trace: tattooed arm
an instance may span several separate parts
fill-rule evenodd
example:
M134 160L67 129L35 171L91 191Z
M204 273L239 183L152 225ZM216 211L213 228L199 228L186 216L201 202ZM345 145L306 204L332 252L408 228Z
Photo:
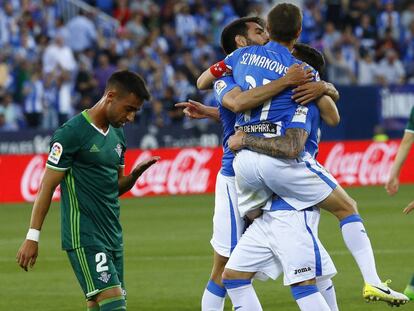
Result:
M247 134L241 131L237 131L234 135L229 138L228 143L229 148L234 152L236 152L244 148L260 153L268 155L272 157L293 159L298 157L303 149L308 136L308 134L304 129L298 128L290 128L286 130L285 136L281 136L269 138L255 136Z

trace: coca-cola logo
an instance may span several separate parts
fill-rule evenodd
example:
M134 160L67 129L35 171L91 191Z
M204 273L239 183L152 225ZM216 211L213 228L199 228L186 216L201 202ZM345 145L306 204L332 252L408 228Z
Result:
M392 164L398 149L399 144L395 142L386 143L382 142L373 142L363 151L352 152L346 151L344 143L337 143L330 151L325 162L325 168L337 179L339 183L345 183L351 185L355 184L368 185L384 184L387 180L391 170Z
M38 192L44 174L45 166L46 161L44 157L39 155L33 157L27 166L23 174L20 185L21 193L24 199L24 200L32 202L34 201ZM60 198L60 187L57 188L53 195L53 199L57 199Z
M142 196L151 193L158 194L162 193L175 194L198 193L202 193L206 191L208 187L211 172L210 168L206 167L213 155L213 151L206 149L199 150L195 149L183 149L172 159L161 159L142 174L130 192L135 196ZM133 168L142 161L146 160L152 156L151 151L145 151L137 157L132 168Z

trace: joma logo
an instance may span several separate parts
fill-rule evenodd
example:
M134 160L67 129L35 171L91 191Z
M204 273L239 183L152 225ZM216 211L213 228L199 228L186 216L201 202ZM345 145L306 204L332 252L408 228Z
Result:
M294 275L295 273L295 275L301 273L311 271L311 268L309 267L304 267L306 268L295 269Z

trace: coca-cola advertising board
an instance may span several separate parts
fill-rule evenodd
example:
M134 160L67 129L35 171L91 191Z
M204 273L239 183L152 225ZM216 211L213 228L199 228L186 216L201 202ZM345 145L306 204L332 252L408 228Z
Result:
M209 193L214 193L216 175L220 169L222 152L222 148L186 148L182 149L129 150L126 155L126 170L127 174L139 162L156 155L162 158L143 174L132 189L123 196L130 197L135 196L188 194ZM393 140L386 142L358 141L336 142L327 142L321 143L318 159L337 179L344 186L355 186L376 185L385 183L396 155L400 141ZM2 185L0 189L0 203L34 201L44 171L47 155L1 155L0 160L0 171L2 179ZM401 173L400 179L401 183L414 183L414 149L409 155ZM58 199L60 195L58 188L54 195L54 199Z

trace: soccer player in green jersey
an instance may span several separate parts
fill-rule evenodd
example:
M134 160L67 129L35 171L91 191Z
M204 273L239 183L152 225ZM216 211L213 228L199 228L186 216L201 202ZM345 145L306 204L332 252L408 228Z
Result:
M115 73L108 79L105 91L101 99L91 109L86 110L69 120L55 132L51 142L51 148L39 191L33 206L29 231L25 240L17 253L17 262L25 271L36 263L40 231L50 205L53 193L57 185L61 184L61 225L62 247L67 253L73 269L87 299L87 310L126 310L123 279L123 251L122 230L119 220L120 209L119 196L131 189L140 175L160 158L154 157L137 165L128 176L124 176L124 158L126 143L122 127L125 123L133 121L136 113L150 96L143 80L139 75L128 71L120 71Z
M389 195L393 195L398 192L399 184L399 177L401 169L403 165L414 142L414 106L411 111L409 120L403 137L397 153L396 158L393 164L389 178L385 186L385 188ZM410 282L405 289L404 294L412 300L414 300L414 275L413 275ZM411 201L406 208L402 211L406 214L410 213L414 208L414 201Z

